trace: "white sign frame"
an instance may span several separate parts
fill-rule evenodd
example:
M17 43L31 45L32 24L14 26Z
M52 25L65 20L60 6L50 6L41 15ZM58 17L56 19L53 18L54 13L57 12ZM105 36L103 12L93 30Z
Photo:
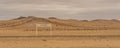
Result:
M37 22L36 27L36 33L35 33L37 37L38 35L38 28L49 28L50 30L50 35L52 36L53 35L52 28L52 24L50 23L42 23L38 24Z

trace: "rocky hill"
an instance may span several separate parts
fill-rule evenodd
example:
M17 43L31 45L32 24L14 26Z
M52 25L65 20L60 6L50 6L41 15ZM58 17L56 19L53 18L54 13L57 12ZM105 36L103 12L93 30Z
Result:
M120 29L120 21L118 20L94 20L90 21L84 20L68 20L58 19L54 17L46 18L40 18L32 16L28 16L30 17L20 17L12 20L8 20L0 21L0 29L16 30L35 30L37 22L38 23L48 23L52 24L53 29L56 30L96 30L97 28L97 30L112 29Z

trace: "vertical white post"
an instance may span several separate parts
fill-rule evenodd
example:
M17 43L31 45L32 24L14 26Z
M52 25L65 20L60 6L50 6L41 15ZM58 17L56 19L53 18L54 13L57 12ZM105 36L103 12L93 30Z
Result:
M50 36L54 35L53 34L52 29L52 24L49 24L50 32Z
M38 28L36 23L36 29L35 36L38 36Z
M53 35L52 28L52 24L50 28L51 28L51 37Z

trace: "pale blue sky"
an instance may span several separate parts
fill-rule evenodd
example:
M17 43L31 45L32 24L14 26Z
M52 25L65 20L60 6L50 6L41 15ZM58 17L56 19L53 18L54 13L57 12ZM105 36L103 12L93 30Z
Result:
M55 17L59 18L72 19L80 19L78 20L85 19L89 19L87 20L96 19L120 19L120 0L0 0L0 19L2 20L16 18L20 16L31 16L46 17Z

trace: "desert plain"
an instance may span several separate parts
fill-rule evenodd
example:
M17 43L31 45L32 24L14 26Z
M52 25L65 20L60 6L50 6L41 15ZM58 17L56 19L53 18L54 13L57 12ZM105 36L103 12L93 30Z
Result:
M28 16L30 17L20 17L15 19L7 20L1 20L0 23L0 48L120 48L119 43L120 45L120 21L118 20L112 19L114 20L105 20L101 19L89 21L87 20L82 20L64 19L60 19L52 17L48 18L40 18L32 16ZM51 24L51 26L49 27L44 27L38 26L35 24L40 24L38 25L44 24ZM46 26L48 25L44 25Z

